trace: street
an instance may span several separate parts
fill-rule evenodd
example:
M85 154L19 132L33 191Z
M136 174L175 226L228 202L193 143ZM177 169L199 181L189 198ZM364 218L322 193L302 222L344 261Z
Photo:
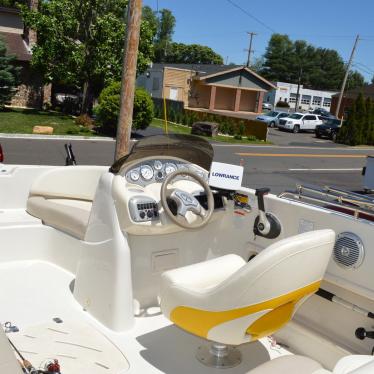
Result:
M332 185L351 190L357 190L362 189L362 181L361 170L365 164L367 155L374 155L374 148L361 148L339 147L326 140L320 143L314 143L312 134L285 134L285 138L291 139L290 145L281 146L228 144L218 143L213 144L215 153L215 161L244 165L245 169L243 185L252 188L267 186L271 188L273 193L279 193L285 190L294 188L297 183L321 185ZM5 162L11 164L27 164L64 165L66 156L64 146L69 141L52 139L45 140L29 138L0 138L5 155ZM71 140L78 165L110 165L113 160L115 143L111 140ZM272 130L276 135L277 130Z

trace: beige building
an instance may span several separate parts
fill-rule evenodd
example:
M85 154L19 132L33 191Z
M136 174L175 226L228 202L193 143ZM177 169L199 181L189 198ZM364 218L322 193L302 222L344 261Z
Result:
M274 89L274 85L246 67L240 66L212 65L172 64L154 64L145 73L138 77L137 84L145 89L150 93L152 97L169 99L183 102L185 107L208 110L214 112L218 111L233 112L242 112L246 113L251 112L257 113L261 111L264 95L268 91Z

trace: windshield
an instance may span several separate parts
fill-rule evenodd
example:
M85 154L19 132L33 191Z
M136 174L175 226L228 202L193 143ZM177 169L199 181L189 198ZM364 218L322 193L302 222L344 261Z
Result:
M266 116L271 117L276 117L278 113L279 112L273 111L272 111L268 113L267 112Z
M168 135L160 135L145 137L134 143L129 154L121 158L113 164L110 170L113 173L118 173L122 166L128 162L147 157L169 156L181 158L182 159L198 165L207 170L210 170L210 168L214 153L212 146L209 142L202 138L190 135L174 134Z
M325 120L325 125L327 125L333 127L339 127L340 125L340 120L334 119L330 119L326 121Z
M302 117L302 115L300 114L295 114L295 113L291 115L290 114L289 118L294 119L301 119Z

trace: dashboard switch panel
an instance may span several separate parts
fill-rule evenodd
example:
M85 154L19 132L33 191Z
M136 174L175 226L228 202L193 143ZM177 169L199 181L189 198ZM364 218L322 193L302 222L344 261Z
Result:
M159 215L157 202L154 199L142 196L137 197L132 197L129 201L129 207L130 215L133 221L138 222L145 222L150 221L157 220Z

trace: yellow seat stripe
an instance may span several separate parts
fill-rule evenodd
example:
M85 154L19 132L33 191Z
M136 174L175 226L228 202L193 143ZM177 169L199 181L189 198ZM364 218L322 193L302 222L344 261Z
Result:
M321 281L317 281L309 285L273 299L249 306L236 309L220 311L213 311L201 310L185 306L178 306L171 312L170 319L177 325L183 329L198 336L206 338L210 330L217 325L261 311L269 309L275 309L286 304L292 305L292 309L290 313L290 307L281 310L273 316L279 318L281 315L288 320L285 323L290 319L286 316L292 315L293 306L304 297L317 291ZM263 324L259 322L259 325L251 325L248 329L249 334L253 328L253 333L257 335L262 335L258 328L263 328ZM274 326L278 323L272 322ZM270 322L265 319L265 323Z

